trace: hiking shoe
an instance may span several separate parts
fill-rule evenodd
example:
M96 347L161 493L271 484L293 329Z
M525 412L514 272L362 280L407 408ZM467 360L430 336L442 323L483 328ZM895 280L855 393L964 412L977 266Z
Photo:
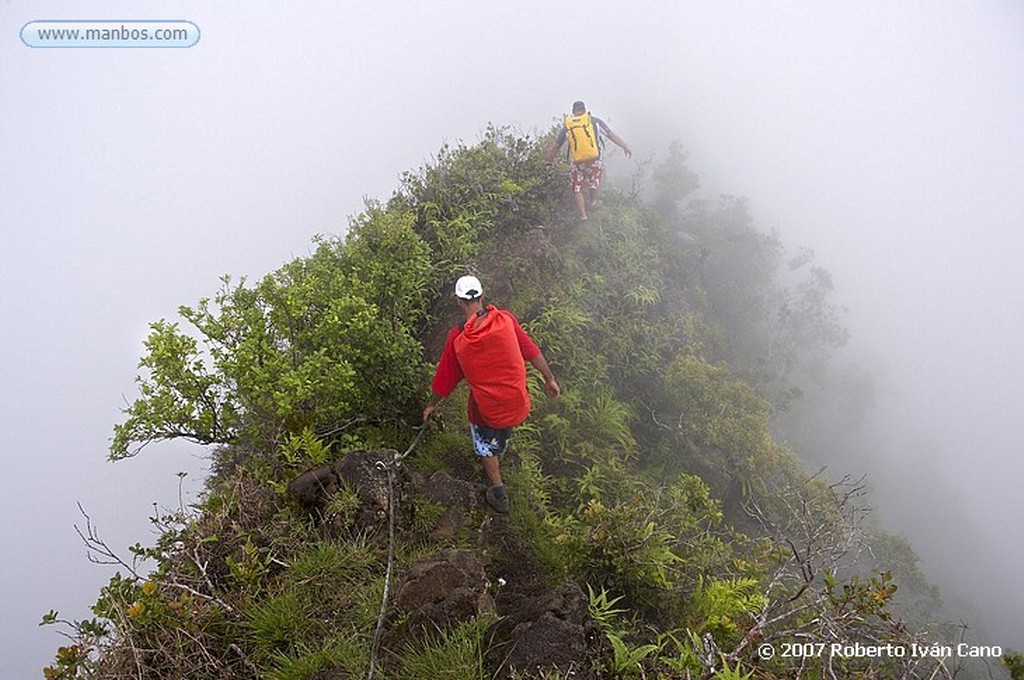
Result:
M501 498L497 498L494 492L494 487L489 487L485 493L485 498L488 504L497 512L503 514L508 514L510 510L509 500L507 494Z

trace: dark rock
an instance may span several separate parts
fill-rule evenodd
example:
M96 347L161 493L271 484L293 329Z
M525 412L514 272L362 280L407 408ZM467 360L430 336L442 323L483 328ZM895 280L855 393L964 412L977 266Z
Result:
M548 611L535 621L522 623L513 630L511 635L514 645L506 658L505 664L510 672L517 670L566 669L581 664L587 648L586 639L580 626L558 618Z
M421 477L413 482L415 488L427 500L446 506L447 510L439 519L429 536L435 540L447 540L455 537L470 520L470 512L480 507L480 500L486 488L483 484L476 483L454 478L445 472L436 472L428 479Z
M338 479L332 464L326 464L301 474L288 484L287 490L307 512L311 512L322 509L338 488Z
M454 478L445 472L441 471L435 473L427 480L423 484L421 491L425 497L432 501L448 506L459 506L471 509L479 507L479 500L486 487L482 484L476 483Z
M412 635L444 629L483 614L493 614L495 610L483 564L478 555L466 550L450 550L437 555L425 558L412 565L396 591L395 604L397 613L406 615L407 632Z
M595 662L603 654L604 638L599 625L589 614L587 597L575 583L569 583L541 595L496 623L491 629L495 643L489 651L487 661L497 678L510 678L525 673L528 678L545 671L572 672L576 678L597 678L601 676L591 669L597 666Z
M464 509L457 507L449 507L445 512L438 520L436 525L429 535L430 538L437 541L443 541L451 539L457 536L459 531L466 525L469 520L469 515Z
M388 471L383 465L391 464L397 452L391 449L378 449L373 451L355 452L337 460L301 474L290 482L287 488L289 492L306 512L328 520L328 524L336 531L349 530L351 526L335 526L342 519L328 517L326 511L331 499L344 485L353 490L359 498L359 507L349 519L356 529L375 529L387 525L390 505L389 494ZM399 510L397 520L400 526L408 525L411 517L411 506L403 501L404 492L409 480L408 472L403 466L395 470L394 491Z
M360 508L355 519L356 526L360 528L370 528L387 523L390 504L387 470L377 465L385 465L391 462L396 452L390 449L378 449L372 451L352 453L338 460L334 465L334 469L340 479L358 494L360 501ZM400 468L395 474L402 479L396 480L395 493L399 495L404 478L404 468Z

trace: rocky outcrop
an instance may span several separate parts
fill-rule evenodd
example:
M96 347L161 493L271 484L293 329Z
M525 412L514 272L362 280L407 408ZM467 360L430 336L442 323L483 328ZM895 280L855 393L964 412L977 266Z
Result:
M414 473L413 482L414 489L430 500L451 507L459 506L468 509L474 509L480 507L480 499L485 488L483 484L475 483L455 478L443 471L438 471L428 478Z
M575 678L598 678L603 677L592 670L606 643L600 627L589 614L588 599L576 583L567 583L557 588L542 594L516 611L510 612L495 624L490 631L495 642L487 653L487 662L497 678L530 677L554 670L563 673L572 672Z
M489 592L489 585L484 564L478 555L469 550L450 550L419 560L410 567L396 590L395 607L399 619L404 619L406 628L414 635L443 629L478 616L495 614L494 601Z
M455 478L443 471L438 471L428 478L418 473L413 473L411 483L413 490L428 500L443 505L447 508L430 533L430 538L441 541L454 538L462 528L470 522L472 512L480 509L482 496L486 488L483 484L475 483Z
M298 476L288 484L287 491L299 504L306 512L314 512L323 509L331 497L339 490L339 480L334 469L334 463L329 463L308 471Z
M400 649L408 642L483 616L495 618L487 634L489 645L485 658L491 678L535 678L552 671L578 678L600 678L598 659L609 651L599 625L590 617L587 597L574 582L544 592L542 570L529 545L524 545L505 517L492 517L483 504L484 485L452 477L444 471L428 476L399 467L395 470L399 533L411 528L413 496L447 507L428 535L432 540L449 541L468 526L474 548L447 549L423 558L400 571L398 583L393 586L391 608L383 641L385 647ZM394 450L383 449L355 453L297 476L287 490L306 511L320 516L328 523L334 521L328 511L332 497L345 487L356 494L360 506L348 515L357 528L387 527L389 504L387 471L380 466L393 460ZM488 573L496 574L493 584Z
M397 452L392 449L377 449L371 451L355 452L299 475L288 484L287 491L306 512L322 518L339 530L363 530L379 528L387 525L389 509L388 474L384 466L392 462ZM333 515L328 511L332 498L344 487L352 491L358 496L358 507L343 517ZM408 514L407 504L402 502L409 482L409 474L403 466L395 470L396 477L394 486L400 511Z

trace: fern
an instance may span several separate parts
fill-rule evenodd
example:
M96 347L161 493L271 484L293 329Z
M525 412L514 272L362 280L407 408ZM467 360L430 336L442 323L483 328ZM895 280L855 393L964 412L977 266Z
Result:
M760 610L764 604L764 595L758 591L759 582L752 578L736 578L706 582L702 575L698 580L692 598L692 607L698 632L706 630L718 635L733 635L740 629L736 619Z
M622 600L624 596L620 596L609 599L609 595L605 588L602 587L600 593L595 593L594 589L588 583L588 609L591 616L601 627L607 633L612 633L617 632L612 627L612 619L616 616L627 612L627 610L614 608L615 604Z
M629 677L638 673L642 670L640 664L642 660L658 650L658 646L654 644L644 644L632 649L618 636L608 633L607 636L613 647L613 668L620 677Z

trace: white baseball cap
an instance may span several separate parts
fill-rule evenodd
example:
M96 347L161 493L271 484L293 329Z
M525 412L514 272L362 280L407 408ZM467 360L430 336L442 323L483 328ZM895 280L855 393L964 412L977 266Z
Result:
M482 296L483 292L482 286L478 278L474 276L468 275L458 279L455 285L455 295L460 298L466 300L473 300Z

